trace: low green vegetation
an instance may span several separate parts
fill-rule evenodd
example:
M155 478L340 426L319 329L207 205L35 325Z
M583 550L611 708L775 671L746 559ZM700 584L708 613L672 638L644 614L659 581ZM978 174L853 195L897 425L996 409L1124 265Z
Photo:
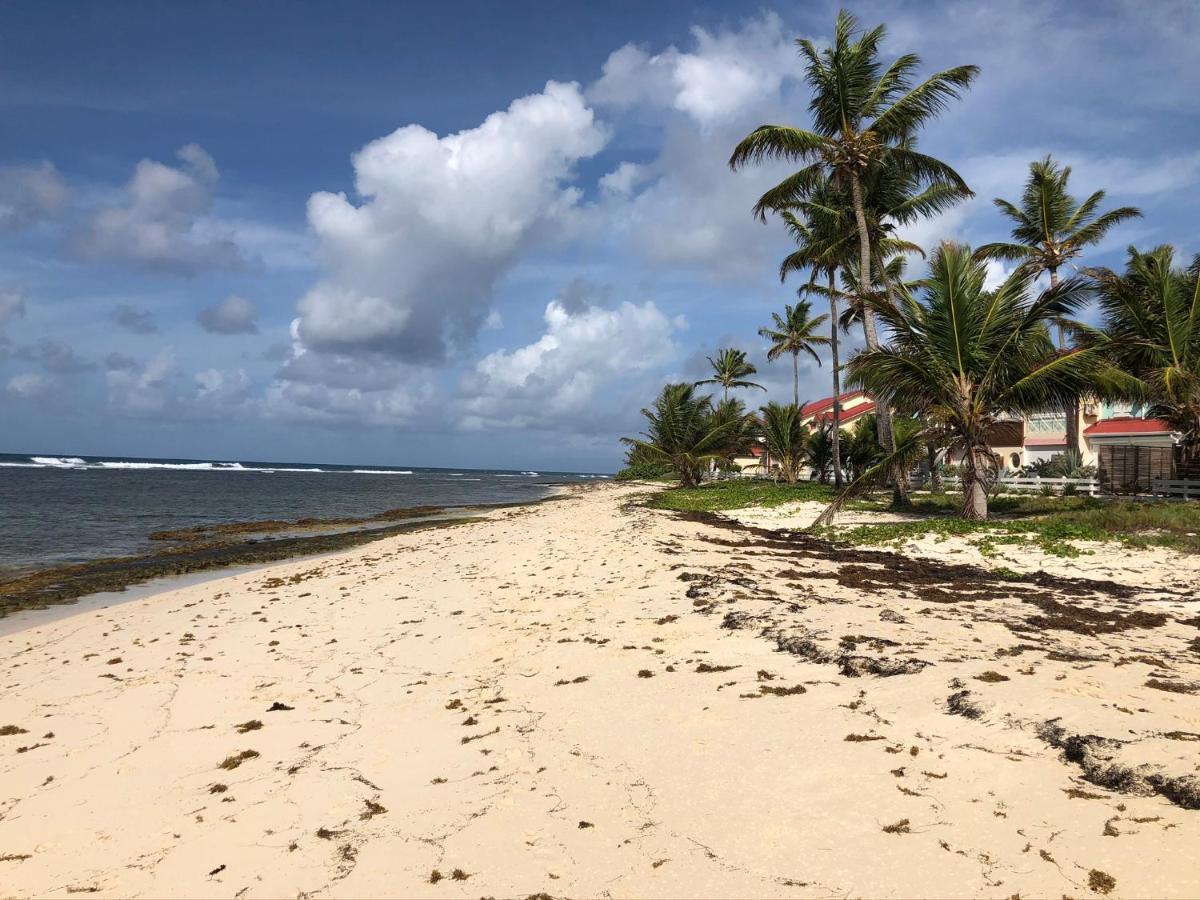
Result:
M800 483L793 485L762 480L737 479L688 488L677 488L656 493L647 498L646 505L652 508L679 511L720 511L760 506L772 507L787 503L801 501L829 502L834 496L833 487L817 483Z
M861 526L829 533L837 538L859 544L898 545L912 539L933 535L941 537L966 536L987 557L1002 557L1004 546L1031 546L1056 557L1076 557L1084 553L1074 541L1114 541L1129 547L1162 546L1186 552L1200 553L1200 503L1099 499L1087 497L1045 497L1038 495L1003 495L992 500L992 520L966 520L956 516L962 498L949 495L914 496L914 518L908 521ZM852 508L882 510L883 502L859 501Z

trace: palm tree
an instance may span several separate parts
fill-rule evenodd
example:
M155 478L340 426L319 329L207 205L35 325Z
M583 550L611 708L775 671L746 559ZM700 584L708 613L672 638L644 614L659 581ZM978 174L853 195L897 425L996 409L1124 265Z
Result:
M880 446L873 434L877 424L875 414L869 413L862 417L854 431L845 433L846 460L852 482L856 480L865 472L884 458Z
M770 402L759 410L758 427L770 457L778 463L780 473L789 485L794 485L802 472L807 455L808 432L801 420L800 409L796 404L780 404L776 402Z
M831 340L816 333L828 317L824 314L811 319L811 304L801 298L795 305L786 305L784 315L772 314L773 326L759 328L759 335L771 342L767 357L769 361L774 361L785 354L791 354L793 358L794 405L799 407L798 381L798 357L801 352L808 352L820 366L821 361L814 347L829 344Z
M650 458L661 460L670 466L684 487L696 486L710 466L728 458L731 438L739 424L728 414L717 416L709 396L696 396L692 384L668 384L661 391L652 408L641 410L648 423L645 433L639 438L621 438L624 443L639 450Z
M714 407L712 417L713 426L727 429L727 433L723 443L715 452L718 457L714 462L718 468L735 469L734 458L748 454L758 438L758 422L755 415L747 411L744 403L735 397L723 400Z
M1149 414L1163 418L1182 434L1185 459L1200 462L1200 254L1185 272L1174 268L1174 249L1162 245L1144 254L1130 247L1125 274L1119 275L1105 268L1088 271L1096 280L1111 356L1120 368L1135 375L1143 382L1146 398L1150 401Z
M874 317L866 310L860 297L881 285L890 303L896 304L896 282L904 269L904 257L897 254L924 253L919 246L896 236L896 228L938 214L972 195L962 183L939 178L925 180L886 158L863 175L864 211L871 256L871 281L860 286L858 275L863 256L854 262L854 251L862 249L850 190L832 178L824 178L808 185L781 184L758 198L757 210L786 210L781 214L800 246L780 267L780 277L821 260L828 281L830 306L836 301L832 263L839 262L845 281L855 286L847 298L852 300L840 322L843 329L853 322L861 322L868 347L878 346ZM877 424L879 444L887 449L894 447L892 419L889 409L881 409ZM893 501L896 506L908 505L904 473L895 473ZM798 229L792 210L802 212L806 219L806 229ZM900 143L900 150L911 150L916 142L909 138ZM838 422L834 421L834 449L839 451ZM841 479L835 463L835 475L839 488Z
M1059 269L1082 254L1084 248L1099 242L1116 224L1142 216L1140 209L1125 206L1100 214L1097 210L1107 194L1102 190L1095 191L1080 205L1067 189L1072 168L1059 166L1050 155L1032 163L1019 206L998 197L993 202L1014 225L1011 233L1013 241L986 244L975 249L978 258L1016 262L1036 275L1048 272L1051 286L1057 285ZM1067 410L1066 434L1068 451L1079 452L1078 399ZM1059 349L1064 348L1067 323L1060 321L1057 325Z
M920 453L927 439L947 441L964 454L964 517L975 519L987 518L987 489L996 474L996 463L987 439L990 426L1007 414L1065 407L1073 396L1092 383L1103 385L1107 378L1102 343L1056 353L1047 325L1079 308L1089 295L1090 285L1081 278L1068 278L1031 301L1032 274L1020 269L994 292L984 290L985 266L967 247L944 242L933 256L928 276L919 283L921 297L904 297L896 307L873 296L867 301L891 333L891 345L860 353L848 366L851 383L864 387L883 402L920 422L897 445L893 457ZM843 499L882 479L896 460L885 458L862 475L822 515L817 524L827 524Z
M809 39L796 39L806 63L805 79L813 90L809 106L813 122L812 131L784 125L763 125L746 137L734 150L729 163L734 170L746 164L771 159L782 159L806 164L761 200L754 212L762 219L771 207L770 194L804 194L827 176L849 187L858 236L860 271L870 272L872 256L862 181L875 166L887 165L925 183L946 182L969 194L961 177L945 163L916 151L911 140L920 128L936 116L971 83L979 69L974 65L959 66L935 74L914 87L913 76L921 61L916 54L904 54L884 68L879 58L879 46L887 33L884 25L860 32L856 17L844 10L837 15L833 45L819 50ZM865 320L869 347L879 346L873 320Z
M1105 198L1106 192L1098 189L1081 204L1067 191L1072 168L1062 167L1049 156L1030 164L1030 172L1019 206L997 197L993 202L1014 224L1012 231L1013 242L999 242L982 245L975 250L976 258L1016 262L1036 275L1049 272L1051 286L1057 286L1059 269L1082 254L1084 247L1096 244L1118 223L1143 216L1136 207L1122 207L1097 215L1098 208Z
M817 427L808 433L806 452L807 463L822 485L828 482L830 471L833 465L833 428L831 420L826 420L817 424Z
M714 372L714 377L695 382L697 386L707 384L718 384L722 386L724 393L723 399L728 401L730 388L757 388L765 390L763 386L745 379L757 372L756 367L748 361L745 352L734 348L721 348L716 358L708 357L707 359Z

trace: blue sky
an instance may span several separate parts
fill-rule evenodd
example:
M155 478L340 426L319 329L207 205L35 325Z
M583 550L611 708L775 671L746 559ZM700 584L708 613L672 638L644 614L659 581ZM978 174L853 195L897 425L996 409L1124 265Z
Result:
M622 455L616 437L639 430L638 413L665 380L702 377L705 356L730 343L751 352L773 397L790 396L790 365L766 363L757 328L794 296L774 275L788 242L779 227L754 223L748 208L782 169L730 173L724 164L735 141L766 120L806 124L806 94L791 39L828 37L837 5L821 3L440 4L257 2L236 3L5 4L0 10L0 436L0 451L613 471ZM922 148L955 165L980 196L909 235L927 248L944 237L978 243L1006 235L989 199L1018 196L1027 162L1048 152L1073 165L1076 194L1105 187L1113 204L1137 204L1147 216L1120 229L1084 261L1119 266L1125 245L1172 242L1186 255L1200 250L1194 223L1200 152L1196 3L866 3L851 7L866 23L888 22L887 53L920 52L928 70L972 62L983 68L975 88L922 136ZM827 366L802 372L804 397L826 394Z

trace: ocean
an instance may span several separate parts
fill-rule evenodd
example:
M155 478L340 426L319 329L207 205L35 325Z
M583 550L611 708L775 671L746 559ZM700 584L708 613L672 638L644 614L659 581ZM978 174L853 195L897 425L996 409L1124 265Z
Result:
M540 499L550 493L552 485L609 478L604 474L584 473L297 464L271 462L0 454L0 571L20 570L149 552L162 547L147 536L158 530L267 519L366 517L396 508L432 505L463 505L518 502Z

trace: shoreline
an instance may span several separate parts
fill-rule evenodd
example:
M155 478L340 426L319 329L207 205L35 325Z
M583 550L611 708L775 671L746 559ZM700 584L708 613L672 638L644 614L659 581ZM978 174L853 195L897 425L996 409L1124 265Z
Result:
M148 534L149 539L168 545L156 552L0 573L0 622L18 611L39 611L77 602L97 594L120 593L128 588L156 581L168 581L196 573L243 567L262 567L282 560L321 556L404 533L481 521L496 510L546 503L570 494L568 485L552 484L546 496L526 501L398 508L368 517L333 519L305 519L289 522L262 519Z
M320 558L290 561L190 585L0 637L6 697L0 735L0 877L6 896L409 897L535 896L755 897L902 896L1194 896L1200 888L1200 783L1195 776L1200 680L1200 599L1180 596L1153 574L1137 584L1057 576L1010 579L945 554L915 558L709 517L646 509L641 486L605 485L573 492L574 501L501 510L466 529L406 532Z

